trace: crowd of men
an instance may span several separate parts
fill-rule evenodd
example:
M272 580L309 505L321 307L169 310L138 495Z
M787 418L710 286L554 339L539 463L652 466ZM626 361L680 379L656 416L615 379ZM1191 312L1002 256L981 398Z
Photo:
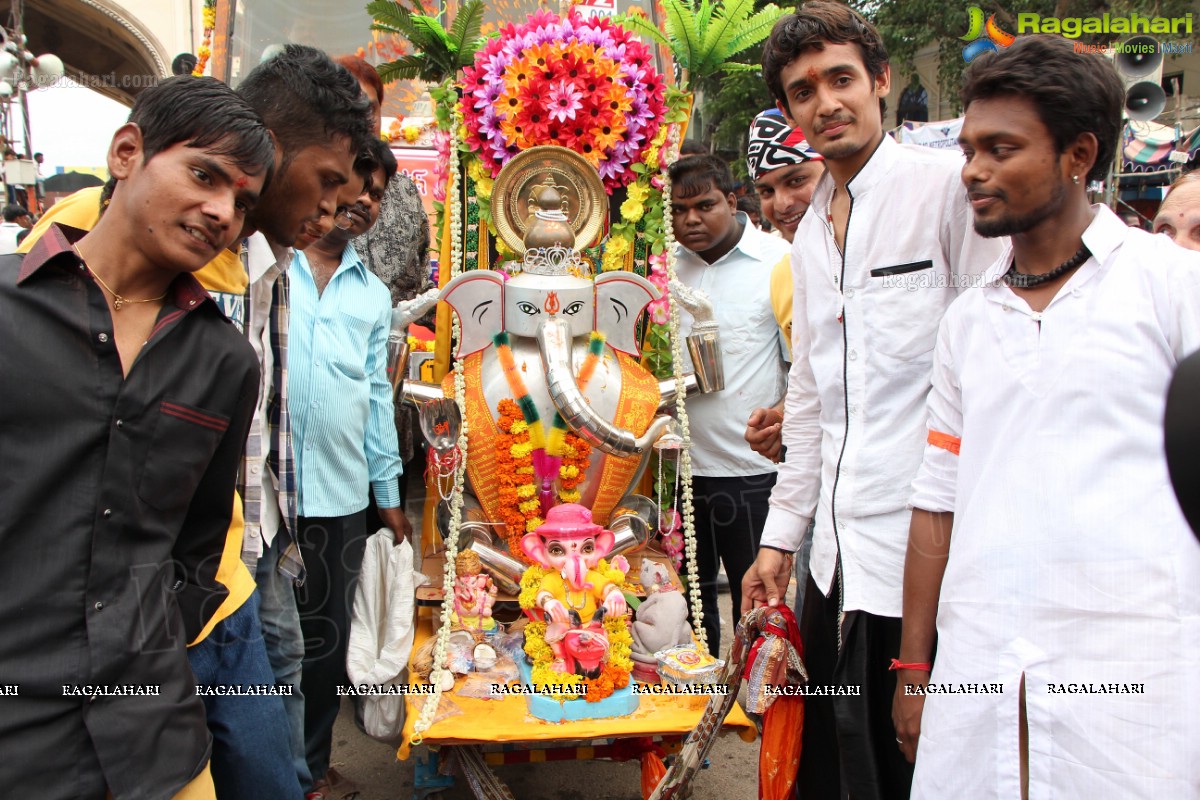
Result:
M882 103L893 78L879 32L844 4L813 0L778 22L764 48L763 75L779 107L758 115L750 131L746 163L772 237L739 206L728 165L712 155L687 155L669 167L679 280L710 295L722 333L726 390L690 401L702 622L710 649L720 650L717 575L723 563L737 610L780 603L798 575L797 614L811 683L857 690L806 700L798 798L1195 797L1200 757L1200 554L1171 491L1162 444L1163 402L1176 364L1200 347L1200 254L1200 178L1181 178L1153 222L1157 236L1131 228L1086 194L1119 146L1123 88L1111 64L1052 36L1024 36L966 69L960 155L898 144L883 133ZM329 763L354 585L371 512L403 542L413 530L403 510L403 461L385 360L394 296L357 247L397 196L396 160L377 136L384 88L367 65L292 44L247 75L236 92L212 78L176 77L142 92L108 149L109 184L60 201L35 225L25 208L5 207L0 260L0 509L0 684L20 688L2 698L0 784L40 798L334 798L355 790ZM233 697L196 687L281 686L286 692Z

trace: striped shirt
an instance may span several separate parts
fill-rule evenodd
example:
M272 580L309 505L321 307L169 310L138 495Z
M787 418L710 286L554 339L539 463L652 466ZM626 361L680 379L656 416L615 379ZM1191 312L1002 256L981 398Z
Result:
M300 585L304 580L304 571L298 548L296 518L296 482L293 464L293 446L288 417L287 383L289 298L287 269L291 256L291 248L274 248L260 232L246 240L243 251L250 284L247 335L260 361L262 381L256 410L247 443L242 474L245 521L243 557L249 563L261 556L265 547L271 544L277 531L283 530L289 541L276 549L280 554L277 569Z
M392 508L400 506L398 478L402 471L395 426L392 390L386 374L386 346L391 324L390 294L382 282L368 271L352 247L345 248L341 262L323 292L319 293L306 255L297 252L292 267L289 375L288 388L299 491L299 514L303 517L333 517L350 515L367 507L369 485L380 507Z

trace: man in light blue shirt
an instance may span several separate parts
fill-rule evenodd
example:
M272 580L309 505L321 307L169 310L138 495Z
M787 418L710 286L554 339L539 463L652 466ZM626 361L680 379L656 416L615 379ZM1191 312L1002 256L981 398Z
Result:
M363 263L349 242L374 224L388 182L396 171L396 160L384 143L376 141L355 165L365 184L361 194L338 215L334 230L302 252L297 251L292 267L288 388L297 476L300 544L308 575L297 596L305 646L302 685L305 701L305 749L314 784L311 796L329 794L330 785L342 790L346 781L329 769L333 726L339 710L338 686L347 683L345 665L350 613L366 537L365 510L372 490L383 521L401 542L412 530L401 506L399 486L402 470L395 427L392 391L386 372L386 349L392 314L389 290Z

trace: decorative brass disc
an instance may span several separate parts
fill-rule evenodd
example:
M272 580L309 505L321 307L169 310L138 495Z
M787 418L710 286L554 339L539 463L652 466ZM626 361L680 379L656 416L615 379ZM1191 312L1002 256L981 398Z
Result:
M491 201L491 213L498 234L508 247L519 255L524 253L523 239L532 213L531 208L537 187L549 180L563 197L563 210L576 233L576 247L580 249L591 246L597 240L608 214L608 198L597 171L582 155L561 146L548 145L535 147L518 154L503 168L495 180Z

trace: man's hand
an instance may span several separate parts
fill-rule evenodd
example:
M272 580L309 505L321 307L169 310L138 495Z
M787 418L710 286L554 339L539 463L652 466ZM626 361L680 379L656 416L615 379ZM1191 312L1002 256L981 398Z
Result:
M897 745L910 764L915 761L925 697L923 693L914 692L910 694L906 692L906 686L923 687L927 685L930 675L922 670L902 670L897 671L897 685L894 697L892 716L896 732Z
M412 526L402 508L379 508L378 512L381 520L394 534L396 544L400 544L412 535Z
M755 562L745 574L742 583L742 607L739 614L744 614L756 607L767 606L774 607L783 601L792 573L792 558L779 551L764 547L759 549Z
M775 463L779 463L782 443L782 415L776 408L759 408L752 411L748 421L744 437L751 449Z

